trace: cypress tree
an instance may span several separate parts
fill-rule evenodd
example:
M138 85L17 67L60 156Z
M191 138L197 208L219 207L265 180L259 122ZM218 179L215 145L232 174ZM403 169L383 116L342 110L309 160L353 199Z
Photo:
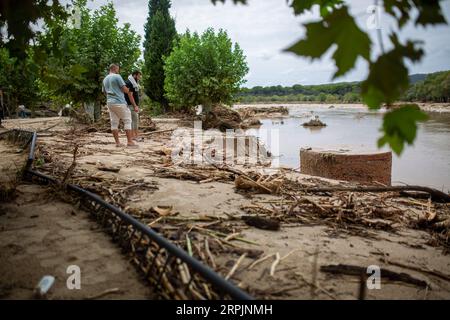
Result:
M163 107L164 111L167 111L168 102L164 95L164 80L163 57L171 54L173 43L177 36L174 19L170 16L169 9L171 6L171 0L150 0L148 5L149 9L149 13L145 27L144 54L145 63L144 68L145 69L144 82L145 92L150 99L158 103Z

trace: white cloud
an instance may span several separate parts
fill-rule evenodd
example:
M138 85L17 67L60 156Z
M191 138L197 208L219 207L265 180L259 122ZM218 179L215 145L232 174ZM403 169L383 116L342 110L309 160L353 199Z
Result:
M271 85L316 84L330 82L335 69L330 53L320 60L312 62L306 59L282 51L305 34L300 24L318 18L317 9L300 17L295 17L285 0L250 0L247 6L235 5L229 0L225 4L217 3L215 7L210 0L172 0L171 13L175 19L178 32L184 32L187 28L193 31L203 32L208 27L225 29L232 40L239 43L246 56L250 69L246 86ZM427 55L421 63L410 67L411 73L423 72L432 72L440 70L450 69L449 51L448 46L450 42L450 26L443 26L426 29L407 26L401 35L401 39L410 38L424 40ZM148 13L147 0L114 0L120 23L128 22L139 34L144 35L144 26ZM373 4L373 0L349 0L351 12L357 16L357 21L360 27L367 31L366 23L368 18L367 7ZM337 79L337 81L349 81L362 80L367 74L367 63L358 60L357 66L344 77ZM384 15L381 20L384 43L388 42L388 32L393 28L392 19ZM444 13L450 21L450 1L443 1ZM97 0L89 5L96 8L108 1ZM376 45L376 32L369 31ZM379 51L378 45L372 49L376 55Z

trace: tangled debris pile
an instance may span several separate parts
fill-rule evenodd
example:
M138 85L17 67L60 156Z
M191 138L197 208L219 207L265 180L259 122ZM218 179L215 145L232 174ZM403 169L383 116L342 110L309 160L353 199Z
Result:
M265 203L255 203L249 206L242 207L247 213L278 220L285 223L293 223L310 224L319 222L338 229L342 232L357 235L376 235L369 230L382 230L395 233L402 228L419 228L426 225L428 230L432 231L432 236L429 241L430 246L444 246L447 251L450 247L449 236L450 209L447 204L432 203L431 201L424 202L407 198L398 198L398 194L391 192L382 195L352 192L338 192L331 194L317 195L313 196L305 192L301 193L301 189L297 192L286 192L284 198Z
M241 127L242 119L239 113L231 108L224 105L215 105L210 108L212 109L206 111L202 114L200 118L202 122L203 129L205 130L213 128L218 129L223 132L229 129L237 129Z
M312 119L309 121L302 124L302 126L307 127L322 127L326 126L326 124L322 122L319 118L320 117L316 115L314 119Z
M289 108L282 106L274 106L272 107L244 107L237 109L243 120L267 118L284 117L289 115Z
M305 224L321 223L351 234L371 234L370 230L384 230L394 233L403 228L417 228L429 231L431 235L429 244L435 246L443 246L447 251L450 247L450 209L448 203L440 203L430 200L413 199L414 194L397 191L389 191L378 193L359 191L357 187L354 191L333 191L333 185L327 185L323 180L298 178L298 173L291 170L283 170L267 173L260 169L251 169L247 166L238 166L218 165L213 163L193 164L174 164L171 160L172 149L165 147L150 151L145 151L142 159L134 159L133 163L151 170L153 176L164 178L193 181L202 184L217 182L234 184L236 191L251 198L258 194L267 194L277 197L273 199L252 201L251 205L240 207L246 214L265 219L277 220L281 225L294 223ZM151 191L157 189L157 185L137 179L112 179L113 176L106 175L97 163L97 173L92 174L85 168L76 168L71 174L73 182L101 195L108 201L122 208L127 209L128 192L135 189ZM50 150L43 144L39 145L37 158L44 162L39 169L47 172L54 176L65 177L68 165L67 156L60 156L67 153L67 145L74 135L67 134L54 141ZM78 156L95 154L87 148L81 148L78 152ZM330 187L325 191L313 192L318 183L323 187ZM140 213L136 216L155 218L155 214ZM79 144L87 143L87 139L79 136ZM158 139L163 140L169 138L159 135ZM56 141L61 141L64 145L55 144ZM224 220L220 220L215 226L219 226ZM351 185L340 182L340 186ZM236 216L232 219L236 223ZM246 223L242 220L241 225Z

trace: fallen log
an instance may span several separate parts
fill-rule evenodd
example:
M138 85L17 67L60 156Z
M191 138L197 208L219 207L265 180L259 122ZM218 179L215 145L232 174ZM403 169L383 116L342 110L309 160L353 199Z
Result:
M101 171L102 171L118 173L120 171L120 167L116 167L103 165L101 165L96 168Z
M142 136L147 136L155 134L164 133L168 132L175 131L175 129L164 129L166 130L162 130L152 131L139 134Z
M260 229L276 231L280 229L280 224L278 220L277 220L266 218L255 216L241 216L242 219L247 225L255 227Z
M277 189L278 186L274 186L270 185L270 188L264 185L244 176L237 176L235 179L235 185L236 189L241 189L246 190L253 189L263 193L269 193L267 194L276 193Z
M97 299L109 294L119 294L123 292L118 288L113 288L104 291L100 293L95 295L89 296L86 298L84 299L88 300L92 300Z
M353 265L337 264L339 265L326 265L320 267L320 271L335 274L339 274L355 276L361 277L362 276L368 276L366 267L355 266ZM398 281L419 286L424 288L429 287L429 284L425 281L415 278L405 273L399 273L383 268L381 270L381 275L382 279L387 279L393 281Z
M450 276L442 273L436 270L423 269L421 268L410 265L408 265L401 263L388 260L385 258L380 258L381 262L408 269L422 273L436 277L448 281L450 281Z
M365 186L355 187L321 187L305 188L304 191L309 193L332 192L376 192L394 192L415 191L419 191L428 193L433 201L445 203L450 203L450 195L436 189L420 186L415 186L410 185L406 186L401 186L379 187Z
M220 166L209 160L203 157L203 159L213 166L219 170L230 172L236 175L235 180L235 186L239 189L249 189L253 188L258 189L268 194L275 193L279 187L280 183L272 189L253 180L250 176L239 170L224 165Z
M60 124L59 122L51 126L44 129L38 130L37 133L42 133L47 131L61 124L61 122Z

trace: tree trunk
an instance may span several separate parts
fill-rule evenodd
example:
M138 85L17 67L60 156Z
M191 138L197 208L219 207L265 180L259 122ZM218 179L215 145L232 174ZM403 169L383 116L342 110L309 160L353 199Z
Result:
M98 101L94 103L94 122L98 122L101 118L101 113L102 109L101 105Z

